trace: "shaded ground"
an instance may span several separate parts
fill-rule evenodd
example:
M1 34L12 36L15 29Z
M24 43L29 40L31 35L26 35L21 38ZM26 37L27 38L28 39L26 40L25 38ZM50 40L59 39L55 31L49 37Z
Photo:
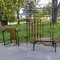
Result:
M55 48L48 46L40 45L36 45L35 50L34 52L32 49L32 44L27 44L29 45L23 44L22 43L19 47L10 45L4 46L1 44L0 45L0 60L60 60L60 47L57 47L57 52L55 54L54 49Z

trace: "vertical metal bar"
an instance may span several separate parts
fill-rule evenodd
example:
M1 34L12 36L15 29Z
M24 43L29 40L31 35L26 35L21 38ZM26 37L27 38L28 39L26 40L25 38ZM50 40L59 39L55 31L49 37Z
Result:
M56 42L55 44L55 53L56 51Z
M29 24L28 22L29 26L28 24L29 28L28 26L29 30L29 38L30 36L30 18L31 20L30 16L28 20L29 20Z
M45 30L44 25L45 27L44 23L43 21L42 23L43 19L41 22L42 22L41 24L41 36L44 37L44 28Z
M38 19L37 21L37 41L38 39Z
M51 22L50 23L50 39L53 39L51 37L52 33Z
M6 31L3 30L2 32L3 36L3 41L5 46L5 41L4 32Z
M29 5L30 3L29 9L29 13L30 11L29 16L29 39L31 36L30 37L31 34L31 30L30 26L31 20L31 13L32 9L31 6L32 8L31 1L31 0L30 1Z
M15 32L16 38L16 45L18 42L18 37L17 39L18 35L16 30L13 32Z
M52 40L54 40L54 22L52 22Z
M31 27L31 38L33 35L33 23L35 22L32 22Z
M18 35L19 30L16 30L16 36L18 45L19 47L19 33Z
M42 22L40 18L40 41L42 37Z
M33 28L32 26L33 30L33 38L32 38L34 42L34 17L33 19Z
M33 52L35 49L35 43L33 43Z
M40 38L40 20L39 20L39 38ZM39 18L40 19L40 18Z
M28 45L28 20L26 16L26 41Z
M9 34L10 32L10 41L12 45L12 34L10 30Z
M36 35L35 36L36 31L36 24L35 15L34 17L34 39L35 41Z

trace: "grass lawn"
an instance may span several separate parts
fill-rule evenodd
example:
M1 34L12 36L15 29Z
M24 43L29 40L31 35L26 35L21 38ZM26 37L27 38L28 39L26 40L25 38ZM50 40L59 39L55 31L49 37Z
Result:
M16 28L20 29L19 34L19 39L21 42L25 42L27 37L26 24L21 24L19 25L7 25L3 26L3 28L7 28L11 27L12 28ZM57 22L55 25L54 30L55 28L54 33L54 39L59 42L60 42L60 22ZM49 37L50 35L50 27L49 23L46 23L46 21L43 25L42 32L43 30L43 37ZM10 36L11 35L7 32L6 34L5 32L5 37L6 41L9 40ZM0 29L0 41L3 41L2 33ZM40 24L38 24L38 37L40 33ZM31 36L29 39L29 41L32 41L31 37L32 38ZM32 31L31 30L31 32L32 32Z

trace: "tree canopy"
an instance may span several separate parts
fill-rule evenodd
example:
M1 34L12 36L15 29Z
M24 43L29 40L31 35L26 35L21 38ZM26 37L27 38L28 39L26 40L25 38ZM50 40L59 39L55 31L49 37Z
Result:
M0 0L0 20L14 21L16 20L19 19L19 12L21 8L24 7L26 3L26 1L28 1L28 0ZM46 6L46 8L43 8L43 10L46 12L44 14L50 14L50 9L51 9L51 7L54 7L52 8L52 20L54 22L56 21L57 15L58 14L58 11L60 7L60 3L57 5L57 2L58 0L52 0L52 4L50 3ZM32 11L33 11L33 13L35 13L37 9L34 4L35 4L34 2L36 1L30 3L30 9L29 10L32 13ZM33 0L31 0L32 2ZM17 17L16 17L17 14ZM29 0L30 1L30 0ZM27 4L28 5L28 4ZM51 6L52 5L52 6ZM27 8L28 9L28 8ZM34 10L34 11L33 10Z
M6 20L11 21L12 19L12 21L16 19L15 13L16 14L18 9L21 7L23 7L24 3L24 0L0 0L0 20Z

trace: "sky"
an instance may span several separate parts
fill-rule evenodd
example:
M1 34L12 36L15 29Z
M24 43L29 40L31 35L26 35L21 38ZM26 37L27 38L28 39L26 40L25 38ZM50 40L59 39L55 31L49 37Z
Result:
M48 4L49 1L51 2L52 0L36 0L41 4ZM58 0L58 4L60 1L60 0Z
M38 2L37 8L38 7L42 7L49 3L49 1L51 2L53 0L37 0L35 1Z
M52 0L37 0L35 1L39 3L38 8L39 6L42 7L49 3L50 2L52 2ZM58 0L58 5L60 1L60 0Z
M43 4L48 4L49 1L52 1L50 0L40 0L40 2L38 3Z

